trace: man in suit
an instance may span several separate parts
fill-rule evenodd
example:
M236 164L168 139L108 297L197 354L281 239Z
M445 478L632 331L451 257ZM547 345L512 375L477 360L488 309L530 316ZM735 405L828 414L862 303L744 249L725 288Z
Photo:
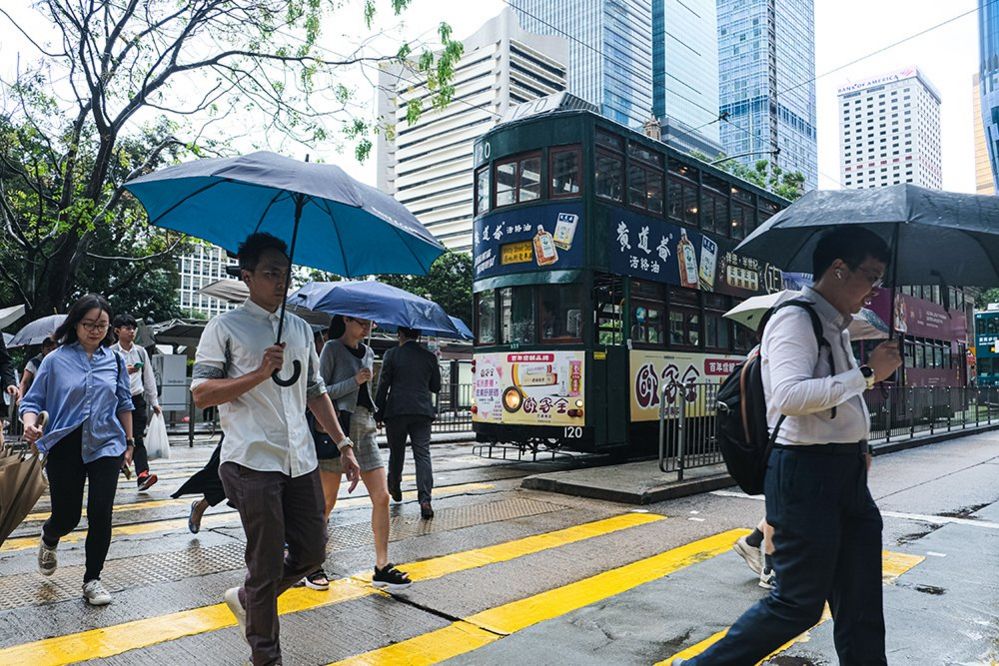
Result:
M411 440L416 468L416 478L422 519L432 519L431 493L433 485L432 468L429 448L432 421L437 413L431 393L438 393L441 388L440 366L437 357L419 343L420 330L400 327L398 331L399 346L388 350L383 360L375 403L376 412L375 417L380 427L384 421L390 452L388 482L390 495L396 502L402 499L400 484L405 455L407 437Z

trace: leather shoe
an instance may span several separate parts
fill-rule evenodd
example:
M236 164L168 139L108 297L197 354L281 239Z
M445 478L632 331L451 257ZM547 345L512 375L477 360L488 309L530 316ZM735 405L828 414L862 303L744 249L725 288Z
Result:
M424 501L420 503L420 510L422 519L432 519L434 516L434 512L431 505L430 501Z
M397 502L401 502L403 498L402 497L402 492L399 483L393 483L389 482L389 492L391 499Z

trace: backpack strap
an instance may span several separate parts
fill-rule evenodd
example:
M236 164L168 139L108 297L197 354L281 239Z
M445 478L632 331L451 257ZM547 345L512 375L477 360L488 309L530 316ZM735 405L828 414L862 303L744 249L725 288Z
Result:
M797 307L806 311L809 315L820 354L823 347L828 349L830 367L832 376L836 374L835 362L830 343L824 336L822 323L812 304L804 300L793 299L775 307L772 312L775 313L779 310L788 307ZM836 418L837 408L834 406L831 410L831 418Z

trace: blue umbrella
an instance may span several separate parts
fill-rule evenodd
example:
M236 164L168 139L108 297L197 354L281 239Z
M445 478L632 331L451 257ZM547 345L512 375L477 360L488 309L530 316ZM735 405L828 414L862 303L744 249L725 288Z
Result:
M391 197L356 181L334 165L301 162L266 151L238 157L200 160L170 167L129 181L125 186L144 206L152 224L199 237L234 253L242 239L255 231L267 232L289 243L292 261L348 277L380 273L403 274L426 274L433 262L445 249L408 210ZM302 370L297 362L291 380L274 380L283 385L293 384ZM277 340L281 340L284 318L283 305Z
M354 282L311 282L304 285L288 298L288 304L324 312L333 315L337 314L371 320L381 325L421 329L424 333L460 338L464 337L464 333L438 304L401 289L376 281L358 281ZM468 328L461 324L467 333Z
M12 348L41 344L44 339L51 336L60 325L66 320L66 314L57 314L40 318L28 323L17 332L7 347Z

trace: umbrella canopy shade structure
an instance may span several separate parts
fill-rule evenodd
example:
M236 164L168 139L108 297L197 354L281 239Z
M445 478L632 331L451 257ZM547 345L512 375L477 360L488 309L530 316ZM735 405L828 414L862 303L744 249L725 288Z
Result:
M249 291L245 283L239 280L229 279L221 279L204 286L199 289L200 294L211 297L230 303L242 303L249 297Z
M23 316L25 312L25 305L20 305L12 306L0 309L0 329L4 328L12 324Z
M52 335L59 326L65 321L66 314L56 314L47 316L30 322L20 329L15 335L12 341L7 346L11 348L34 345L39 345L46 338Z
M785 290L776 293L751 297L729 310L723 316L751 329L756 332L764 315L772 308L786 301L799 296L799 292ZM884 322L872 311L866 308L854 315L848 329L852 341L866 340L885 339L889 337L888 325Z
M824 231L846 225L862 225L878 234L889 243L893 257L887 276L890 285L935 283L939 279L950 285L969 286L999 286L999 197L938 191L907 184L901 184L882 188L810 192L762 224L735 249L737 253L770 262L786 271L812 272L812 252Z
M444 252L444 248L402 204L377 189L361 184L334 165L302 162L265 151L237 157L199 160L170 167L129 181L125 187L143 203L152 224L202 238L234 253L241 242L254 231L268 232L286 241L293 249L293 262L350 277L381 273L404 274L426 274L434 260ZM296 227L299 244L293 243Z
M197 346L206 325L207 321L184 321L179 318L154 324L151 328L156 344L186 346L184 347Z
M357 281L353 282L311 282L304 285L288 298L289 305L301 306L333 315L337 314L372 320L380 325L399 326L419 329L425 333L459 338L463 337L458 328L440 305L401 289L376 281Z

